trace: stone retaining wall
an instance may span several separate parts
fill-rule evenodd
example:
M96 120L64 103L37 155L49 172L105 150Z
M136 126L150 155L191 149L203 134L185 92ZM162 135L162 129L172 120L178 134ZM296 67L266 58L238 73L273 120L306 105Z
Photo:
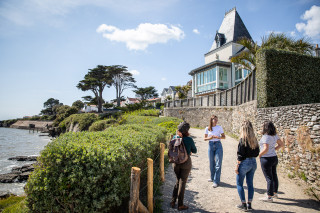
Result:
M47 129L46 126L48 123L48 126L51 126L53 122L54 121L40 121L24 120L18 120L18 121L10 126L11 128L24 129L29 129L29 124L35 124L35 128L38 129L42 130Z
M187 107L165 108L163 115L182 118L189 122L191 126L204 128L208 125L211 114L217 115L219 119L218 124L222 126L225 132L238 136L241 122L248 118L253 124L258 140L262 136L257 133L262 127L264 120L272 120L277 128L278 134L285 144L285 148L278 153L279 161L280 165L288 171L288 176L292 178L299 178L305 180L316 195L320 198L320 103L266 108L257 108L257 101L252 101L238 106L204 107Z

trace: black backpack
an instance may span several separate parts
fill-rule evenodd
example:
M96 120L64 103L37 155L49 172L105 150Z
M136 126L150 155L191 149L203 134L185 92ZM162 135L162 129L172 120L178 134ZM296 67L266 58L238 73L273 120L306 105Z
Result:
M169 143L169 147L168 154L169 162L172 163L181 164L187 161L188 157L188 155L182 138L174 138L176 139L172 139Z

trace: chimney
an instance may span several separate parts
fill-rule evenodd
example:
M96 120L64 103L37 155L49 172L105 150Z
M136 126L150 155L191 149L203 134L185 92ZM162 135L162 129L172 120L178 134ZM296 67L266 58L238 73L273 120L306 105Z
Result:
M315 51L316 57L320 57L320 49L317 43L316 46Z

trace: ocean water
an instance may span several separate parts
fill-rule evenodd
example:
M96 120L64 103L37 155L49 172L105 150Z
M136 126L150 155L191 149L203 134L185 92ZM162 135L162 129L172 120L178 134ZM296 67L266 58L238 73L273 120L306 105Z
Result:
M35 133L25 130L9 128L0 128L0 174L10 173L13 167L26 165L34 163L34 161L20 161L8 160L8 158L18 156L26 156L39 155L41 150L51 141L50 137L46 136L38 136L44 134L35 132ZM23 188L26 183L0 183L0 191L7 191L19 195L24 194Z

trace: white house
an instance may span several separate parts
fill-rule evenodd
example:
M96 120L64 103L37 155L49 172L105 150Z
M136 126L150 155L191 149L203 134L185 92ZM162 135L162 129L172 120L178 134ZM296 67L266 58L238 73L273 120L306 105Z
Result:
M175 86L171 86L168 88L164 88L161 94L161 103L163 103L168 99L166 98L170 97L172 101L173 100L176 98L176 93Z
M247 29L235 8L234 8L227 12L226 12L220 28L216 33L215 38L209 52L204 55L206 64L193 70L188 73L192 76L192 97L214 93L218 90L222 90L230 88L234 86L240 82L248 75L250 71L245 69L239 65L231 62L230 60L233 56L237 55L246 50L242 45L236 43L240 38L245 37L252 39Z
M131 104L140 103L141 100L137 98L131 98L127 97L125 101L121 101L120 105L121 107L125 107L127 105Z
M96 105L86 105L85 103L84 111L85 113L92 112L98 112L98 106Z

